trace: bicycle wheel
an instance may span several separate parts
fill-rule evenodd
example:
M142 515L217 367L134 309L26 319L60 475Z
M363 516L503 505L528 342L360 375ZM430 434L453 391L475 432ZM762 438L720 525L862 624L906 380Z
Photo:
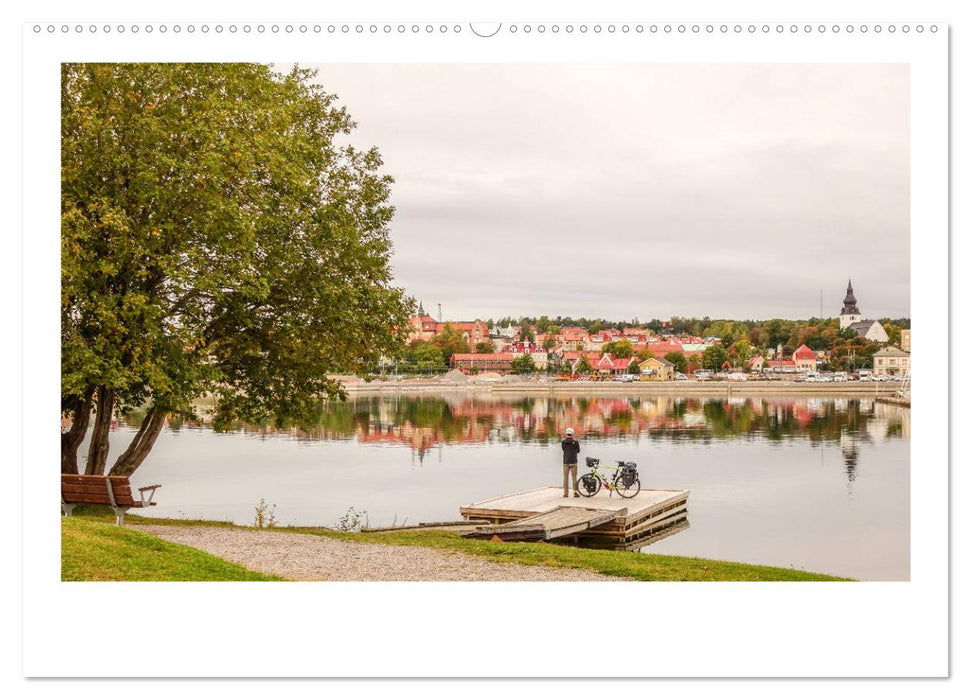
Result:
M635 496L639 493L641 487L639 479L635 474L631 478L618 477L615 481L613 485L620 496L624 498L631 498Z
M578 480L579 492L582 496L591 497L598 493L601 488L602 484L600 477L593 472L582 475Z

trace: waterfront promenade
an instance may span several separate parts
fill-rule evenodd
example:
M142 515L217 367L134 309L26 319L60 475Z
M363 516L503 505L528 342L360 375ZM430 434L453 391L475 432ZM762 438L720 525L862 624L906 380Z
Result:
M449 383L436 378L390 381L377 380L366 382L357 378L341 378L349 393L358 394L463 392L502 395L557 395L692 396L702 397L761 396L888 397L894 396L903 383L896 382L801 382L782 380L748 381L672 381L666 382L562 381L542 380L480 381L472 379L465 383Z

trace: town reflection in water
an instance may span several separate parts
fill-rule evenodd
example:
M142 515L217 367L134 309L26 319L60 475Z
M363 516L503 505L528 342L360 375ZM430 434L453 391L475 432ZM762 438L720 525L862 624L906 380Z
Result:
M864 398L732 398L724 399L669 397L523 397L512 399L466 396L354 396L347 401L326 403L321 408L317 424L309 429L237 425L235 431L267 438L277 436L300 440L350 440L369 445L409 446L421 459L432 448L455 443L546 443L558 441L567 427L573 427L579 438L596 441L632 437L659 441L704 443L749 439L773 442L799 440L840 445L849 481L854 479L860 445L910 437L910 411ZM204 427L200 424L170 421L169 428Z

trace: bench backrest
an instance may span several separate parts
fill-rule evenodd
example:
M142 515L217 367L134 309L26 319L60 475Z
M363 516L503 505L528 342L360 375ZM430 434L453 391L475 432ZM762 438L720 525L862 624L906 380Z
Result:
M108 490L108 481L110 480L115 503L119 506L140 506L142 501L133 499L129 479L123 476L106 476L62 474L61 487L62 499L67 503L94 504L112 505Z

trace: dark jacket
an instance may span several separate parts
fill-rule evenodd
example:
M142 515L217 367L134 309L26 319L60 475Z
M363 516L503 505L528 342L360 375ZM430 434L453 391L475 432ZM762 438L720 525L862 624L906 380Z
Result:
M577 456L580 451L580 443L571 437L567 437L560 443L563 451L563 464L577 464Z

